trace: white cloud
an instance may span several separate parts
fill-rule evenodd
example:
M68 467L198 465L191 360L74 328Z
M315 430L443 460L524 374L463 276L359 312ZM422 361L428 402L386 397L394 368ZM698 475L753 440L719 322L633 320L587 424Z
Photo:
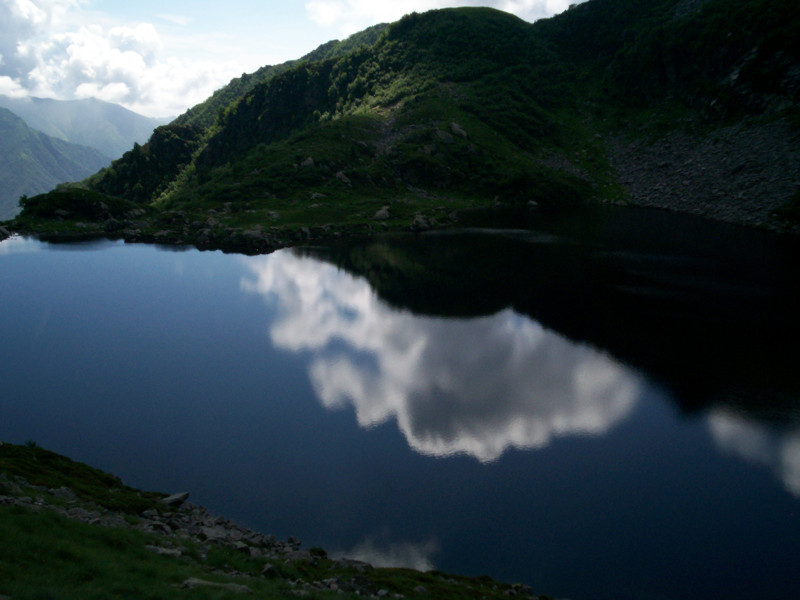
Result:
M466 454L484 462L495 460L510 448L528 449L546 447L555 437L604 433L629 414L639 397L639 378L607 356L587 346L575 344L508 309L490 317L462 320L420 317L392 308L379 300L366 281L351 276L325 263L282 252L246 261L256 279L243 282L243 289L261 294L281 307L282 315L271 325L270 334L276 347L311 353L309 376L321 403L331 409L353 406L358 423L366 429L394 419L411 447L422 454L437 456Z
M37 252L41 251L41 243L35 240L17 235L14 235L4 240L0 241L0 255L5 255L27 253Z
M738 455L742 458L755 464L762 464L771 468L787 490L795 496L800 497L800 429L778 434L759 424L752 422L729 410L718 409L711 412L708 418L708 424L714 441L721 450Z
M16 98L22 98L27 96L28 92L15 80L7 76L0 76L0 95Z
M165 45L156 27L150 23L123 25L96 22L78 25L81 3L74 0L0 0L0 56L0 93L19 97L27 95L68 99L92 97L121 104L135 111L152 116L177 115L195 103L203 101L216 89L244 70L237 61L181 59L165 55Z

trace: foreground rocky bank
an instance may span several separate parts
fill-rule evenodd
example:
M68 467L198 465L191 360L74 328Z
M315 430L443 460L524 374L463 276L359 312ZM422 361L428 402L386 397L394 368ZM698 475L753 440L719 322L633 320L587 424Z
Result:
M429 598L484 598L533 597L532 587L521 584L502 584L484 576L472 578L449 575L436 571L424 573L410 569L377 568L363 561L331 557L321 548L303 549L300 539L289 537L286 541L248 529L189 501L189 493L166 495L139 491L123 485L117 478L30 444L23 446L0 443L0 543L9 553L0 553L0 585L0 600L34 596L43 592L31 576L18 597L13 592L14 562L22 569L27 559L22 548L13 548L2 536L12 530L20 517L31 520L44 513L82 524L79 536L88 539L93 528L133 535L139 548L130 547L130 537L124 538L126 547L118 553L103 550L103 565L93 565L93 569L115 569L115 563L134 559L130 555L142 549L161 562L166 573L174 564L182 567L181 576L172 575L168 586L176 591L204 589L213 592L215 598L249 595L268 597L292 597ZM41 563L53 549L52 569L57 572L57 563L74 550L64 548L64 536L49 528L36 551L35 562ZM59 597L80 597L91 588L87 580L85 589L80 582L71 596L68 590L59 590ZM112 537L106 546L123 545ZM68 574L64 585L75 585ZM85 544L82 539L75 539L77 545ZM69 573L76 569L70 564Z

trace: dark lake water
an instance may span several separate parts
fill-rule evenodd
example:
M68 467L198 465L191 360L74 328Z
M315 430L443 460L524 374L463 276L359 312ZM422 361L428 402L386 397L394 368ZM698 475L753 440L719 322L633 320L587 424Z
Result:
M250 257L107 242L56 246L13 237L0 245L0 440L16 443L30 441L119 475L130 485L167 492L191 491L191 499L254 529L384 565L404 565L529 583L536 592L574 600L727 598L789 599L800 592L800 242L661 212L603 209L578 215L513 221L516 228L474 229L416 236L399 236Z

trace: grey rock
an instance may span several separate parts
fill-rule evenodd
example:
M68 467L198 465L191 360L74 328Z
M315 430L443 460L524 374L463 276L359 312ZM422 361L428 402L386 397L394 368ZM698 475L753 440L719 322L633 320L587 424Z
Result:
M454 142L454 136L448 132L441 130L437 130L436 135L441 141L447 144L450 144Z
M66 487L62 486L62 487L56 489L52 489L48 490L50 494L56 497L67 500L75 500L77 497L73 491Z
M100 517L100 513L96 511L89 511L83 508L78 507L68 510L68 516L74 519L85 522L89 522Z
M205 526L200 528L200 535L209 541L220 541L224 540L228 537L228 533L226 529L222 526L218 526L210 527Z
M149 551L163 556L178 557L182 556L182 552L178 549L164 548L164 547L148 545L144 548Z
M390 216L389 206L384 206L377 211L374 216L374 220L387 220Z
M261 572L262 576L263 576L269 579L276 579L281 578L280 574L277 568L271 563L266 563Z
M310 168L314 167L315 164L313 158L309 156L299 165L303 168Z
M352 569L361 572L369 571L375 568L367 562L346 558L340 558L333 562L335 567L341 569Z
M186 589L207 588L211 588L240 593L252 593L252 590L248 587L240 584L228 583L221 583L208 581L196 578L189 578L183 582L181 587Z
M432 224L428 218L421 214L416 214L412 223L412 229L422 230L431 228Z
M235 541L233 545L234 549L238 551L248 555L252 555L252 547L245 543L240 541Z
M163 499L162 502L168 506L176 507L180 506L187 500L189 496L189 492L183 492L171 495Z
M529 596L533 596L533 588L527 585L519 583L512 584L512 588L517 594Z
M453 122L451 125L451 130L454 134L459 136L463 138L467 138L468 137L466 132L460 124Z
M305 550L295 550L288 553L285 557L288 562L300 562L315 563L316 561L309 551Z

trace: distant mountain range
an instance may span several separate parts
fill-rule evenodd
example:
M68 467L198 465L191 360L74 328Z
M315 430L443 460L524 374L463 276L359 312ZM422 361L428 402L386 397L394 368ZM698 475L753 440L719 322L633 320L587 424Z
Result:
M93 99L66 101L38 98L13 98L0 95L0 205L0 219L9 219L18 212L18 200L21 195L34 195L49 191L60 183L84 179L119 157L135 143L144 143L163 121L142 116L117 105Z
M69 143L46 135L29 127L25 121L7 109L0 108L0 219L9 219L18 212L18 199L23 195L34 195L49 191L62 182L83 179L109 163L108 157L102 154L96 149Z
M41 98L12 98L0 95L0 107L8 109L24 120L30 127L55 138L75 144L92 147L108 157L109 161L120 157L131 148L134 142L145 143L156 127L166 123L170 119L154 119L140 115L121 106L91 98L87 99L66 101Z
M462 209L491 206L565 207L588 200L652 205L777 228L800 219L800 15L794 0L589 0L553 17L532 24L492 8L463 8L413 13L393 24L367 30L343 42L332 42L307 57L238 78L171 123L156 129L152 137L79 186L146 207L152 221L130 224L125 231L153 231L180 241L219 240L248 230L248 239L267 239L264 228L279 232L348 227L426 226L450 222ZM41 217L67 197L62 195L30 204Z

